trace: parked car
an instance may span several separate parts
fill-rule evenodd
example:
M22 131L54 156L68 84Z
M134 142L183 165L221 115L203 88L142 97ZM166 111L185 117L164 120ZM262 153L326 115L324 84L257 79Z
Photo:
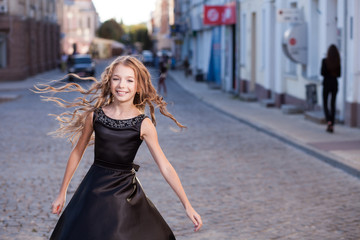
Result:
M143 50L142 53L142 60L145 65L152 66L154 62L154 60L153 53L149 50Z
M84 54L78 54L74 55L70 55L68 58L68 73L72 73L76 74L80 77L94 76L95 74L95 64L90 55ZM69 77L69 80L72 80L72 77Z

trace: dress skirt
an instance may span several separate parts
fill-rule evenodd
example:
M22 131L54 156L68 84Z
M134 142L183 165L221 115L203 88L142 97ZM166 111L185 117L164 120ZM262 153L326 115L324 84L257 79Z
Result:
M95 164L93 164L76 191L61 216L50 238L52 240L171 240L176 238L167 224L153 204L146 196L135 174L135 170L122 170L109 168Z

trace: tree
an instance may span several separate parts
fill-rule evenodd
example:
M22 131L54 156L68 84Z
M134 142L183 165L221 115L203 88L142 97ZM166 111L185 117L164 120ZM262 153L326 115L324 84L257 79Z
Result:
M143 49L151 49L152 47L152 42L150 37L145 23L140 23L142 24L132 25L127 27L127 32L129 36L130 43L134 45L136 43L141 43Z
M122 24L117 22L116 21L115 19L112 19L105 21L100 27L98 30L98 36L102 38L111 39L118 41L121 41L122 37L124 34L124 30Z

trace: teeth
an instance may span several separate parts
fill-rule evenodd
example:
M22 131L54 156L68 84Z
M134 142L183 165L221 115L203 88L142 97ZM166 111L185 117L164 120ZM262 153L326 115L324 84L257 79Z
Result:
M117 94L120 95L125 95L127 93L122 91L117 91Z

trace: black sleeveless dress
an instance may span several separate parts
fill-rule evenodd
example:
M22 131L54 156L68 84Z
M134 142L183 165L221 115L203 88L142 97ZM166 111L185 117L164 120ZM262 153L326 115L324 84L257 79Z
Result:
M142 121L147 117L143 114L128 120L117 120L107 117L100 108L95 110L93 123L95 134L95 158L94 162L62 214L50 238L52 240L168 240L176 238L165 221L152 203L146 196L135 174L139 166L135 165L133 161L139 147L142 142L140 138L140 128Z

